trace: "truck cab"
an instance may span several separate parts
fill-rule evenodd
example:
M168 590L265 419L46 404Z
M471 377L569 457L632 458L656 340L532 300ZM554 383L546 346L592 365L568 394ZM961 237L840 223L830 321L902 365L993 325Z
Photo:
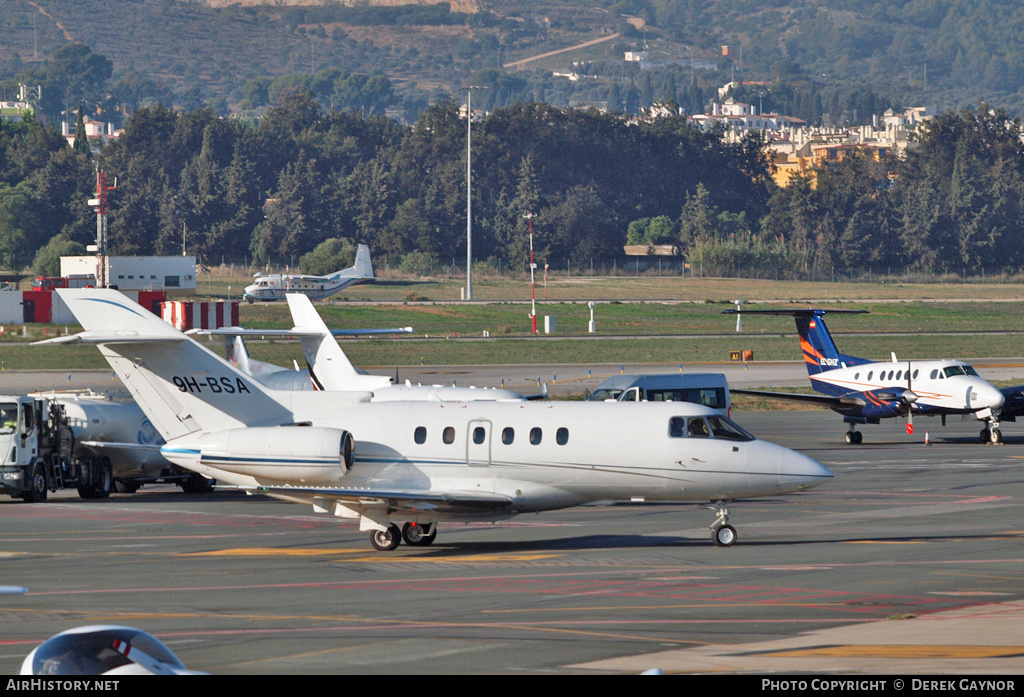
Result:
M42 406L39 401L25 396L0 396L0 490L17 497L32 500L46 497L47 484L45 464L41 457L40 419Z

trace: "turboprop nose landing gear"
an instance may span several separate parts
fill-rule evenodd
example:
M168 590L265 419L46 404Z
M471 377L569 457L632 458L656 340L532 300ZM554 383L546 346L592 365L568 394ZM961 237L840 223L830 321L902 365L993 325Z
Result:
M736 542L737 536L735 528L728 524L729 513L723 501L717 501L712 508L716 511L717 518L709 527L712 531L712 540L716 546L725 547L731 546Z
M1000 428L1000 424L997 413L993 410L992 414L987 420L986 426L980 431L980 438L983 443L999 444L1003 444L1003 437Z

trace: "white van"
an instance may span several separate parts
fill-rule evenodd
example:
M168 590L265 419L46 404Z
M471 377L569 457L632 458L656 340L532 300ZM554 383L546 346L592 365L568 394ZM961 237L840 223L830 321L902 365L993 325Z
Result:
M655 375L622 375L610 377L601 384L587 399L593 401L679 401L705 405L720 411L728 416L731 407L728 383L724 374L712 373L679 373Z

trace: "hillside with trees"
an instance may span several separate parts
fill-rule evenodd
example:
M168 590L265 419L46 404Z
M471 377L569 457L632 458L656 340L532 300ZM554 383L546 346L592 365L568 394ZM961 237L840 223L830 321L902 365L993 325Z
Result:
M259 112L280 90L262 98L271 83L306 82L325 108L381 108L411 124L428 103L460 93L466 84L486 85L479 106L487 110L520 102L603 107L633 113L657 100L676 102L690 113L703 111L715 88L734 78L751 83L743 99L815 123L865 123L886 108L922 104L957 110L985 101L1022 114L1024 7L1008 0L895 0L885 4L853 0L839 7L821 0L575 0L555 0L542 4L497 0L451 4L354 4L210 3L197 0L37 0L11 0L0 5L0 98L14 95L18 81L44 85L42 110L52 119L83 101L89 114L160 104L192 110L206 105L219 114ZM72 44L81 44L106 62L71 76L57 51ZM504 65L602 38L594 45L506 70ZM648 69L623 61L624 51L648 51ZM358 95L371 80L372 101ZM344 87L334 84L353 75L363 76Z
M522 271L527 261L526 214L533 213L538 259L558 269L621 268L624 243L668 244L703 273L808 278L836 273L866 275L894 269L938 274L1019 273L1024 267L1024 148L1020 122L987 107L939 114L903 161L853 154L819 172L814 186L808 178L779 189L770 178L763 140L754 132L737 144L725 144L720 133L698 131L683 116L636 122L600 112L529 103L498 109L474 124L473 185L474 260L498 270ZM159 106L141 108L131 117L124 135L98 156L69 148L53 128L36 122L0 123L0 264L21 269L35 261L37 273L51 272L58 255L91 242L96 221L88 205L96 165L118 180L108 221L112 251L117 254L178 254L184 249L209 265L226 261L322 268L350 257L356 243L367 243L382 263L416 272L465 267L466 122L454 100L431 104L410 127L382 115L322 110L311 91L290 91L257 122L220 118L211 110L175 111Z
M42 85L41 122L0 123L0 262L11 268L51 269L57 256L91 242L96 221L87 205L97 164L119 179L109 222L114 251L127 254L180 253L182 244L208 264L227 260L327 266L363 241L391 264L418 271L459 264L465 257L465 119L458 114L466 85L480 87L473 104L489 113L474 124L474 251L479 262L514 271L525 265L525 213L534 213L540 256L557 268L618 265L624 243L669 244L701 271L813 276L838 270L908 269L935 274L1021 268L1023 192L1019 113L1023 82L1018 54L1024 9L1003 0L899 0L883 5L854 0L839 10L822 1L594 0L532 4L493 0L457 5L212 5L181 0L33 0L0 4L0 96L10 99L18 82ZM863 124L888 107L911 103L945 107L904 161L849 157L808 180L780 189L771 182L762 141L755 135L728 146L717 132L698 132L681 116L639 121L625 118L658 101L702 112L717 86L734 77L744 79L736 97L819 124ZM98 155L69 149L54 124L84 113L125 126L124 135ZM595 40L590 47L505 70L508 63ZM623 50L648 50L648 68L622 61Z

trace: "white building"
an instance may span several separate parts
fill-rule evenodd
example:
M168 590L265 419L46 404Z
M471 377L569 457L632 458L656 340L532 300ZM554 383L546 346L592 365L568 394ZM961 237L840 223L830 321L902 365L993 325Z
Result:
M106 259L106 276L108 284L122 290L150 290L165 291L170 295L194 295L196 290L196 260L194 256L127 256L123 257L109 256ZM88 256L61 256L61 276L67 277L76 274L93 274L99 278L96 255Z

